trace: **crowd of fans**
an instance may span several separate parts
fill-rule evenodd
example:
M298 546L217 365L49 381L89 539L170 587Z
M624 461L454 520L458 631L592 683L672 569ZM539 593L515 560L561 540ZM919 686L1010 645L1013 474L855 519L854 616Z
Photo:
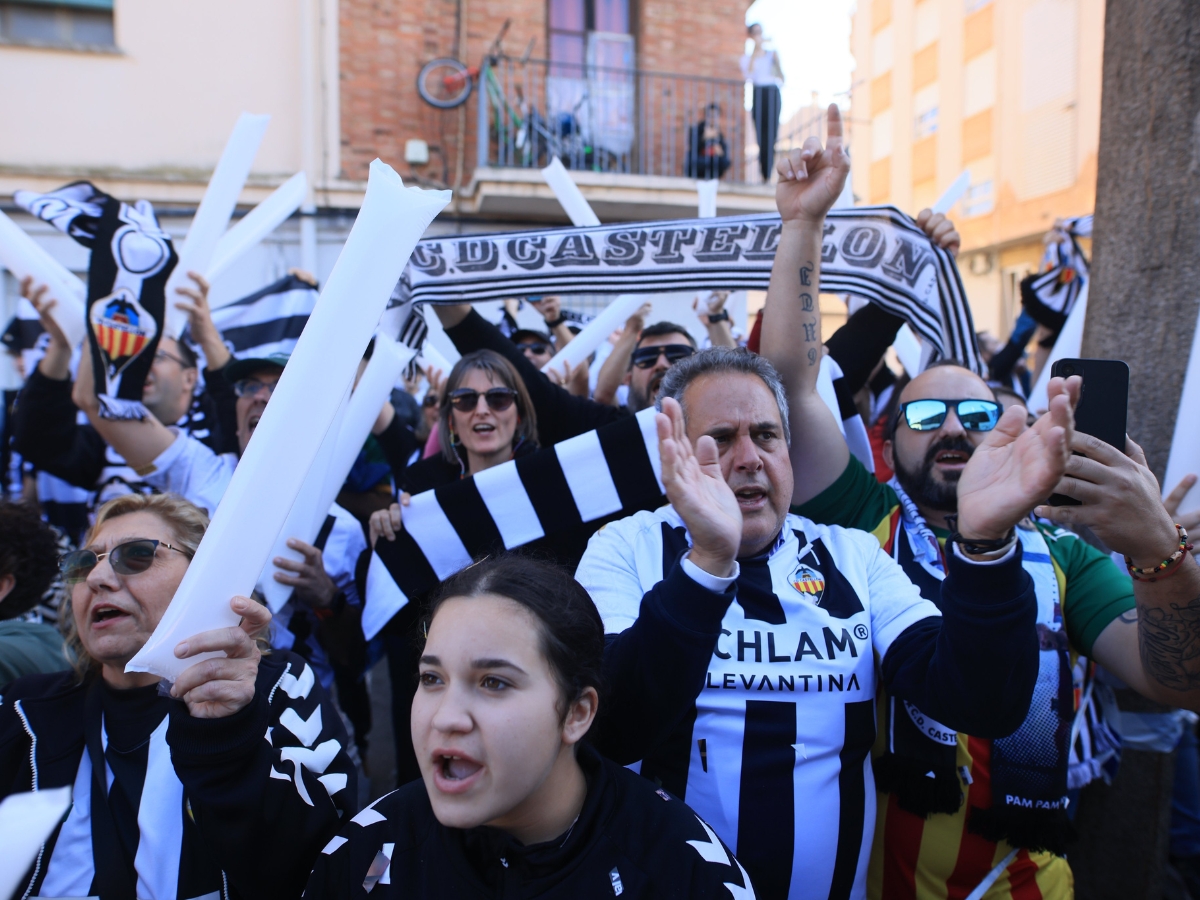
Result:
M70 785L73 806L22 878L19 897L641 897L1071 897L1072 800L1089 780L1112 777L1120 745L1095 698L1115 682L1176 710L1200 710L1200 575L1186 532L1200 523L1173 517L1191 477L1164 500L1136 442L1116 449L1074 429L1080 378L1050 379L1047 410L1027 410L1025 398L1040 363L980 335L991 379L951 359L905 375L887 353L904 321L869 304L823 342L817 291L825 215L842 192L850 165L832 112L827 146L813 139L775 163L782 229L765 304L748 336L735 332L722 291L696 299L697 328L635 312L591 364L541 371L578 332L560 297L526 297L545 329L491 321L469 304L434 308L459 357L450 370L415 369L386 405L315 542L288 534L296 559L276 558L273 579L292 593L273 616L260 595L228 599L241 625L190 636L173 649L179 660L203 657L171 684L125 668L160 622L288 364L287 354L234 356L213 321L203 277L173 299L189 317L188 340L161 339L142 391L146 419L103 416L86 343L76 361L43 285L21 284L46 330L41 356L5 415L10 449L24 467L24 496L0 500L0 796ZM403 607L371 641L360 626L372 547L401 539L411 498L624 420L654 406L665 504L477 561ZM1189 886L1200 888L1200 803L1193 715L1170 717L1189 775L1176 788L1172 860ZM385 658L390 688L396 790L368 803L363 767L373 727L367 673ZM33 473L44 473L90 494L82 520L37 495ZM720 176L724 144L705 119L693 129L696 176ZM949 219L924 211L917 224L952 255L960 239ZM824 354L843 371L838 415L817 389ZM842 421L847 406L862 416L871 459L851 453ZM755 106L771 104L771 60L758 49L749 64L764 80ZM1081 504L1048 506L1052 492Z

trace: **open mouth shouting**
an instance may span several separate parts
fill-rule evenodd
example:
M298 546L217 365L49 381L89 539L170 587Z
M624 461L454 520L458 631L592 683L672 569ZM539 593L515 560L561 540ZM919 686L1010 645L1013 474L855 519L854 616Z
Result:
M964 440L960 439L943 440L928 450L926 465L946 474L960 474L968 463L974 451L974 447Z
M113 604L105 602L93 604L91 611L91 627L95 630L103 630L131 617L129 613Z
M768 492L766 488L758 485L748 485L734 490L734 494L743 513L758 511L766 507L768 499Z
M483 771L483 764L459 751L451 749L438 749L432 754L434 765L434 783L440 792L453 794L462 793L470 789L479 779Z
M493 423L482 422L472 426L473 433L480 435L490 435L496 432L496 427Z

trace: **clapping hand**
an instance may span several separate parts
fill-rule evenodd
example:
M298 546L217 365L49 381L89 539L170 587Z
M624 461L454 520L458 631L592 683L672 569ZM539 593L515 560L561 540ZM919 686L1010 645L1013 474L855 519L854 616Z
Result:
M850 161L843 144L843 129L840 111L834 103L828 108L827 141L823 149L818 137L808 137L801 147L780 155L776 163L778 178L776 190L776 202L785 226L791 221L820 222L842 192L850 169Z
M197 718L221 718L233 715L248 705L253 699L261 654L254 638L264 633L272 618L270 610L253 600L243 597L234 597L229 605L241 618L239 625L200 633L177 645L174 654L181 659L208 652L224 652L226 657L215 657L196 663L183 671L172 687L170 696L184 700L191 715Z
M1075 376L1069 379L1053 378L1048 384L1049 411L1030 426L1026 426L1026 410L1019 406L1010 407L972 455L962 473L958 486L958 525L960 533L969 539L986 540L1003 538L1017 523L1052 493L1066 470L1074 434L1074 409L1079 397L1081 378Z
M711 436L702 435L693 447L685 429L682 408L672 397L662 400L662 411L656 417L663 481L669 501L683 520L693 541L689 556L692 562L711 575L727 577L732 574L742 537L743 519L737 499L723 477L716 442Z

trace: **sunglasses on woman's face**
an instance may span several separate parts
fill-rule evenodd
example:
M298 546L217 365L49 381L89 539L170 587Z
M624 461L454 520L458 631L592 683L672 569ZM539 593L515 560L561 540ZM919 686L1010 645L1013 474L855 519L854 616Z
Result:
M551 346L543 342L524 342L517 344L517 347L525 353L531 353L538 356L547 354Z
M920 399L901 404L900 411L910 429L920 432L936 430L943 426L949 410L953 406L956 415L963 428L970 431L985 432L994 429L1002 413L1000 404L993 401L977 399L964 399L955 401L935 399Z
M114 571L121 575L132 575L147 571L152 565L156 556L156 550L159 546L182 553L191 559L192 555L189 551L174 547L164 542L152 539L137 539L117 545L107 552L98 554L91 550L85 549L74 551L64 556L61 563L63 577L67 584L76 584L85 581L101 559L107 557Z
M434 392L430 391L425 396L422 402L423 407L430 408L437 406L438 402L438 397Z
M460 388L450 393L449 400L454 409L465 413L474 411L482 396L489 407L493 412L502 412L510 408L515 402L517 395L514 390L502 387L496 387L488 390L482 394L474 389Z
M664 355L670 365L692 355L696 351L688 344L669 344L656 346L640 348L634 351L631 358L631 364L641 369L649 369L655 365L660 355Z

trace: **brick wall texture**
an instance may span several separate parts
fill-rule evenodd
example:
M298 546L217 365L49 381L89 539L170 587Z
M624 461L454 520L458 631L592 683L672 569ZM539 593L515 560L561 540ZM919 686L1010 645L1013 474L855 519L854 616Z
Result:
M423 102L415 91L419 68L432 59L449 55L477 66L506 19L513 19L503 47L511 55L520 56L532 37L536 39L532 57L544 59L547 53L546 17L548 0L340 0L341 177L365 180L370 161L378 156L402 174L442 181L444 157L446 180L453 187L462 152L462 185L470 183L476 149L475 126L479 91L473 92L465 107L439 111ZM639 69L718 78L740 78L738 61L744 49L746 0L635 0L633 15ZM404 161L404 144L409 138L421 138L442 152L432 151L429 165L414 173ZM466 9L466 48L459 48L460 14Z

